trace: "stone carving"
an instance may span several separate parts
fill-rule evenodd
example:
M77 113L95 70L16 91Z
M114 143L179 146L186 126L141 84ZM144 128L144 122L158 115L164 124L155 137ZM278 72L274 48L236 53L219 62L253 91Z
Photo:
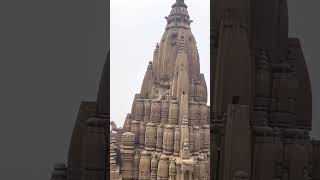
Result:
M176 171L175 158L170 158L169 173L169 180L175 180L176 178Z
M140 149L143 149L145 144L145 122L141 122L140 124L139 133L139 141Z
M189 159L190 157L189 144L189 140L187 139L186 138L183 144L183 148L181 154L181 158L184 159Z
M137 149L135 152L134 160L133 164L134 163L133 175L133 179L136 180L138 180L139 176L139 169L140 157L140 153Z
M173 154L174 146L174 129L172 125L167 125L165 129L163 141L163 151L164 153L169 155Z
M157 180L167 180L169 177L169 171L168 156L164 155L161 155L160 160L158 165L157 176Z
M177 156L179 155L180 149L180 134L181 136L180 131L180 126L177 125L175 130L174 145L174 155Z
M152 180L156 180L157 178L157 172L159 160L158 161L158 156L155 152L152 157L151 166L151 174L150 179Z
M145 136L145 149L148 150L152 151L156 149L156 144L157 138L156 140L157 130L156 125L153 123L151 122L147 124L147 126Z
M163 124L160 124L157 129L157 135L156 150L158 152L162 152L163 148L163 139L164 133Z

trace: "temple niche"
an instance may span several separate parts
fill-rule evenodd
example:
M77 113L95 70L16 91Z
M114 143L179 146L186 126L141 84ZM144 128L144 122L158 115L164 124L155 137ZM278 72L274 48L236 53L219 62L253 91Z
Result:
M160 41L155 48L152 61L147 64L147 69L142 84L140 93L135 95L131 112L127 115L122 131L122 141L114 142L113 140L111 146L121 150L119 156L121 160L116 163L116 168L112 157L112 168L110 169L113 174L112 179L135 180L191 180L195 179L204 180L210 180L209 171L210 146L209 111L209 107L207 104L207 86L203 74L200 73L200 67L199 56L195 40L190 27L191 22L186 5L183 0L177 0L172 7L170 14L166 19L167 23L164 33ZM120 134L116 131L111 134L111 139L115 139L114 135Z

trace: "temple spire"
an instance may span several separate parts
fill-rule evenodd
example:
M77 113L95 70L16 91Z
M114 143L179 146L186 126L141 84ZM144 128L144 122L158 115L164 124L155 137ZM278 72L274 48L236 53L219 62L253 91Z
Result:
M176 3L172 6L173 8L176 7L182 7L187 8L187 6L184 2L184 0L176 0Z

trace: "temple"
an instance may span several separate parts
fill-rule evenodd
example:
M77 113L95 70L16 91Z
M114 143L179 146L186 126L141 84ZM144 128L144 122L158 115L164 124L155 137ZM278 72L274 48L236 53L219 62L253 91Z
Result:
M203 180L210 179L209 175L210 141L209 116L209 108L207 104L207 87L204 75L200 73L200 65L198 52L195 38L192 33L190 27L191 21L188 13L187 6L183 0L177 0L172 7L170 15L166 17L167 23L164 33L160 41L156 46L153 55L153 60L147 64L147 69L142 84L140 93L136 94L133 101L131 112L127 114L123 127L119 128L113 123L111 134L110 159L110 179L116 180L120 179L125 180L188 180L199 179Z
M211 179L218 180L248 179L257 180L297 180L320 179L319 154L319 142L310 138L310 131L312 127L312 110L311 87L308 73L300 42L297 38L288 38L288 9L286 0L262 0L258 2L253 0L214 0L213 9L214 14L212 32L214 68L211 72L214 76L214 83L211 87L214 93L211 115Z
M212 2L214 16L211 25L211 58L213 58L211 74L213 76L211 106L207 106L207 86L204 75L200 73L199 56L195 40L190 27L191 22L184 0L176 0L168 17L164 34L155 48L152 61L148 63L140 92L134 96L131 111L126 116L123 126L118 128L114 121L109 128L107 77L107 62L104 69L96 102L83 102L80 107L77 120L72 134L67 163L56 164L52 173L52 180L100 180L104 179L121 180L261 180L320 180L320 141L312 139L310 135L312 128L312 104L311 87L308 72L301 45L297 38L288 38L288 12L286 0L217 0Z

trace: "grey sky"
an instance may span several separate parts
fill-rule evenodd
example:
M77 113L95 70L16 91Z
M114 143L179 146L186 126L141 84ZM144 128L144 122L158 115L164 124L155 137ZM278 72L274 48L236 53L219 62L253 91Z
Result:
M126 116L131 110L132 103L135 93L139 93L144 75L147 69L148 61L152 61L153 54L155 46L160 40L165 29L166 21L164 17L169 15L172 6L176 0L110 0L111 14L110 31L111 29L111 40L110 44L111 50L111 77L110 81L111 105L111 120L115 121L118 126L122 126ZM210 82L210 0L187 0L184 2L188 5L189 15L194 22L190 26L197 41L200 57L201 72L205 74L205 77L209 92Z
M299 0L288 0L289 16L289 36L294 37L298 37L302 43L302 47L308 68L309 73L311 81L312 90L313 110L313 129L312 136L315 137L320 138L320 113L319 109L320 103L320 85L319 81L320 73L319 69L320 65L319 57L319 46L320 38L319 34L320 30L319 17L319 13L320 1L316 0L303 1Z

